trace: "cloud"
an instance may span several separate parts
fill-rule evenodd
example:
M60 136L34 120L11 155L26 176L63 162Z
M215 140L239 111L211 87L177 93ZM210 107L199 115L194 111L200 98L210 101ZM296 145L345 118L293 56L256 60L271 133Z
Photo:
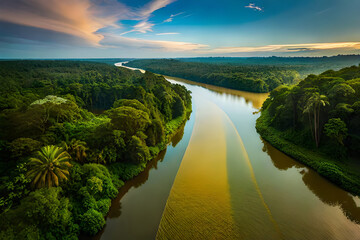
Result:
M153 31L152 28L155 24L149 22L149 18L151 17L152 13L160 9L165 7L175 1L176 0L153 0L146 5L142 8L136 13L138 15L137 18L142 21L133 27L133 29L125 32L120 35L122 35L133 32L138 32L142 33L151 32Z
M160 9L165 7L175 1L176 0L154 0L144 6L140 12L140 16L141 15L145 18L149 18L152 13Z
M184 13L185 12L181 12L176 14L171 14L169 18L163 21L163 23L172 22L174 17L175 17Z
M155 25L151 23L146 21L143 21L139 23L134 26L133 29L122 33L120 34L122 35L132 32L136 32L145 33L154 31L152 29L152 27Z
M172 22L173 20L173 18L171 17L163 21L165 23Z
M121 47L126 47L143 48L150 49L158 51L173 52L187 52L198 51L204 49L208 49L209 47L208 45L193 43L185 42L169 41L153 40L149 40L138 38L131 38L110 34L105 34L103 41L102 39L102 44L107 46L116 48Z
M259 11L263 11L263 8L257 6L253 3L251 3L248 5L244 7L247 8L253 9Z
M173 32L167 32L165 33L158 33L155 35L176 35L181 33Z
M287 53L296 52L308 51L331 50L349 50L360 49L360 42L339 42L337 43L317 43L295 44L275 45L271 45L252 47L223 47L205 50L203 52L201 49L201 53L214 54L239 53L243 53L266 52L289 52Z
M154 24L149 22L148 20L152 13L157 10L163 8L176 0L153 0L140 9L132 9L121 3L116 0L24 0L0 0L0 21L57 32L77 37L85 40L92 45L99 46L100 42L104 37L100 30L106 29L121 28L120 20L139 20L140 22L135 25L132 30L122 33L137 32L144 33L152 31Z
M116 23L120 19L129 18L131 14L128 8L115 0L106 0L107 4L104 4L105 0L97 0L93 1L87 0L64 0L60 1L56 0L0 0L0 21L6 22L53 31L75 36L82 38L95 45L99 43L104 36L96 32L103 27L121 27ZM109 4L113 6L110 9Z

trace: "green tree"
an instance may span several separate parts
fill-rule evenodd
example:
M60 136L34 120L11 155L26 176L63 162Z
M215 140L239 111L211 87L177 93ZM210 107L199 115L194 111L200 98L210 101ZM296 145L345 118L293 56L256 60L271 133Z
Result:
M149 111L142 103L135 99L121 99L114 102L113 107L116 108L120 107L125 106L131 107L149 113Z
M69 173L68 168L72 166L69 161L70 157L68 153L61 148L51 145L49 146L44 146L41 150L37 152L37 157L29 158L29 168L28 175L32 180L32 185L38 188L44 187L45 186L50 187L54 186L58 186L60 181L68 179Z
M346 99L355 94L355 90L352 87L345 83L340 83L342 84L337 84L330 89L329 94L332 97L338 99L338 101L342 101L342 100Z
M292 108L293 116L293 127L297 127L298 121L298 104L302 93L300 87L296 86L295 86L291 88L288 96L290 100Z
M321 131L320 126L320 113L321 109L329 104L327 97L325 95L321 95L317 92L313 92L307 100L305 105L304 112L304 113L308 113L310 127L313 134L316 145L318 148L320 141L320 135ZM312 121L311 119L311 114L313 119Z
M132 107L124 106L118 108L112 109L108 112L111 119L111 123L113 124L114 128L125 132L128 137L134 135L139 131L144 131L147 126L151 123L149 116L146 112L136 109Z
M128 160L136 164L143 163L147 162L150 158L150 154L149 149L146 145L140 138L136 136L132 136L132 137L128 145L128 149L127 156Z
M94 235L99 231L102 229L105 224L105 220L101 213L95 210L95 209L91 209L89 210L81 216L80 228L82 232L83 232L89 235Z
M184 103L180 97L179 96L175 96L174 98L173 109L172 115L174 119L175 118L181 116L182 116L185 111L185 108Z
M339 118L331 118L333 119L329 119L328 124L327 122L324 126L324 131L327 136L331 138L336 140L339 144L344 145L343 141L346 137L348 133L348 130L345 122L344 122Z
M27 155L29 155L36 150L37 150L41 147L42 143L38 141L34 140L30 138L17 138L9 144L9 149L11 153L11 156L15 158L21 157Z
M62 147L71 155L72 159L82 163L85 162L87 155L86 151L88 150L86 142L75 139L72 139L69 143L65 142L62 142Z
M26 177L27 167L25 163L20 163L9 177L1 178L2 184L0 188L0 212L10 208L20 200L26 196L29 192L28 186L31 181Z
M59 186L58 188L43 188L32 192L26 197L22 199L20 205L17 206L4 213L0 216L1 221L0 232L6 231L10 234L5 238L0 238L1 239L75 239L78 233L78 226L73 221L70 202L68 198L62 196L62 190ZM42 237L38 237L40 233Z

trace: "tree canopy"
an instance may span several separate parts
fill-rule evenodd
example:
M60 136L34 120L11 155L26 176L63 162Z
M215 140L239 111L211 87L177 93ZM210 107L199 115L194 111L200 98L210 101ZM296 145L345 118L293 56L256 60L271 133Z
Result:
M80 234L93 235L102 229L105 223L104 217L108 212L111 202L124 182L132 178L145 169L147 162L156 156L166 148L169 137L187 118L191 110L191 94L184 86L171 84L162 77L148 72L144 74L106 64L82 61L45 60L27 61L0 61L0 166L0 238L13 239L74 239Z
M297 82L301 78L297 71L287 67L267 65L242 65L220 64L216 64L197 62L187 62L171 59L147 59L145 60L133 60L126 64L127 66L141 68L153 72L170 76L179 77L198 82L239 90L255 92L268 92L283 84L292 84Z

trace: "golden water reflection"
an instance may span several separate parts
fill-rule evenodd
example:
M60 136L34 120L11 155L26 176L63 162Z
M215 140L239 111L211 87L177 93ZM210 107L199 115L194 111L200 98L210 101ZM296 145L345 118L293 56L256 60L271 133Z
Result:
M221 95L226 94L239 97L244 98L247 103L251 102L253 107L257 109L260 109L263 103L267 98L269 94L270 93L256 93L237 90L231 89L226 88L208 84L196 82L180 78L175 77L165 76L165 78L181 82L192 85L200 86L217 93L217 94Z
M224 124L221 110L214 104L205 100L197 101L196 118L194 128L189 144L184 156L174 183L172 188L162 217L157 235L157 239L238 239L239 233L234 222L230 200L226 161L226 140L224 128Z

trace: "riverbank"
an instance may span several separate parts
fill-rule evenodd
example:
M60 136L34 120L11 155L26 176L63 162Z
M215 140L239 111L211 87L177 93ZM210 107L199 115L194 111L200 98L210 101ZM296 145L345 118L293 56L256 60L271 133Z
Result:
M356 173L350 166L343 162L336 161L323 154L316 152L295 144L287 140L282 137L282 132L270 126L270 118L267 110L263 110L260 117L256 120L256 129L263 139L270 143L271 145L287 155L304 164L310 167L328 180L353 194L360 196L360 174Z
M142 163L138 164L126 163L117 163L111 164L107 167L109 171L113 178L123 180L125 182L130 180L137 176L145 170L147 166L147 164L157 158L162 151L166 149L169 144L171 144L173 138L178 132L186 122L188 120L192 110L191 108L187 108L183 115L178 117L179 118L174 119L166 124L165 129L166 133L165 142L159 144L153 147L149 147L150 152L152 156L147 163ZM121 184L118 190L124 185L125 184Z
M232 65L204 64L206 63L183 62L172 59L141 59L123 63L128 67L143 69L155 73L183 78L205 84L210 84L231 89L256 93L266 93L271 91L278 86L285 84L292 84L301 79L298 72L289 68L269 66L256 66L244 65L240 66Z
M117 200L119 196L123 196L126 191L128 191L129 183L145 172L149 170L154 163L160 159L164 158L164 154L170 143L174 144L174 141L177 141L176 136L183 128L189 118L192 111L192 108L187 108L183 115L167 123L165 127L166 135L164 143L160 143L154 147L150 147L149 149L152 156L147 162L138 164L128 163L124 162L114 163L106 166L110 175L110 177L116 184L114 185L118 188L118 192L115 197L111 199L112 202ZM111 216L110 208L113 203L108 202L107 209L104 220L101 227L91 236L82 233L80 236L80 239L92 239L95 235L95 238L100 237L103 230L105 226L105 220Z

